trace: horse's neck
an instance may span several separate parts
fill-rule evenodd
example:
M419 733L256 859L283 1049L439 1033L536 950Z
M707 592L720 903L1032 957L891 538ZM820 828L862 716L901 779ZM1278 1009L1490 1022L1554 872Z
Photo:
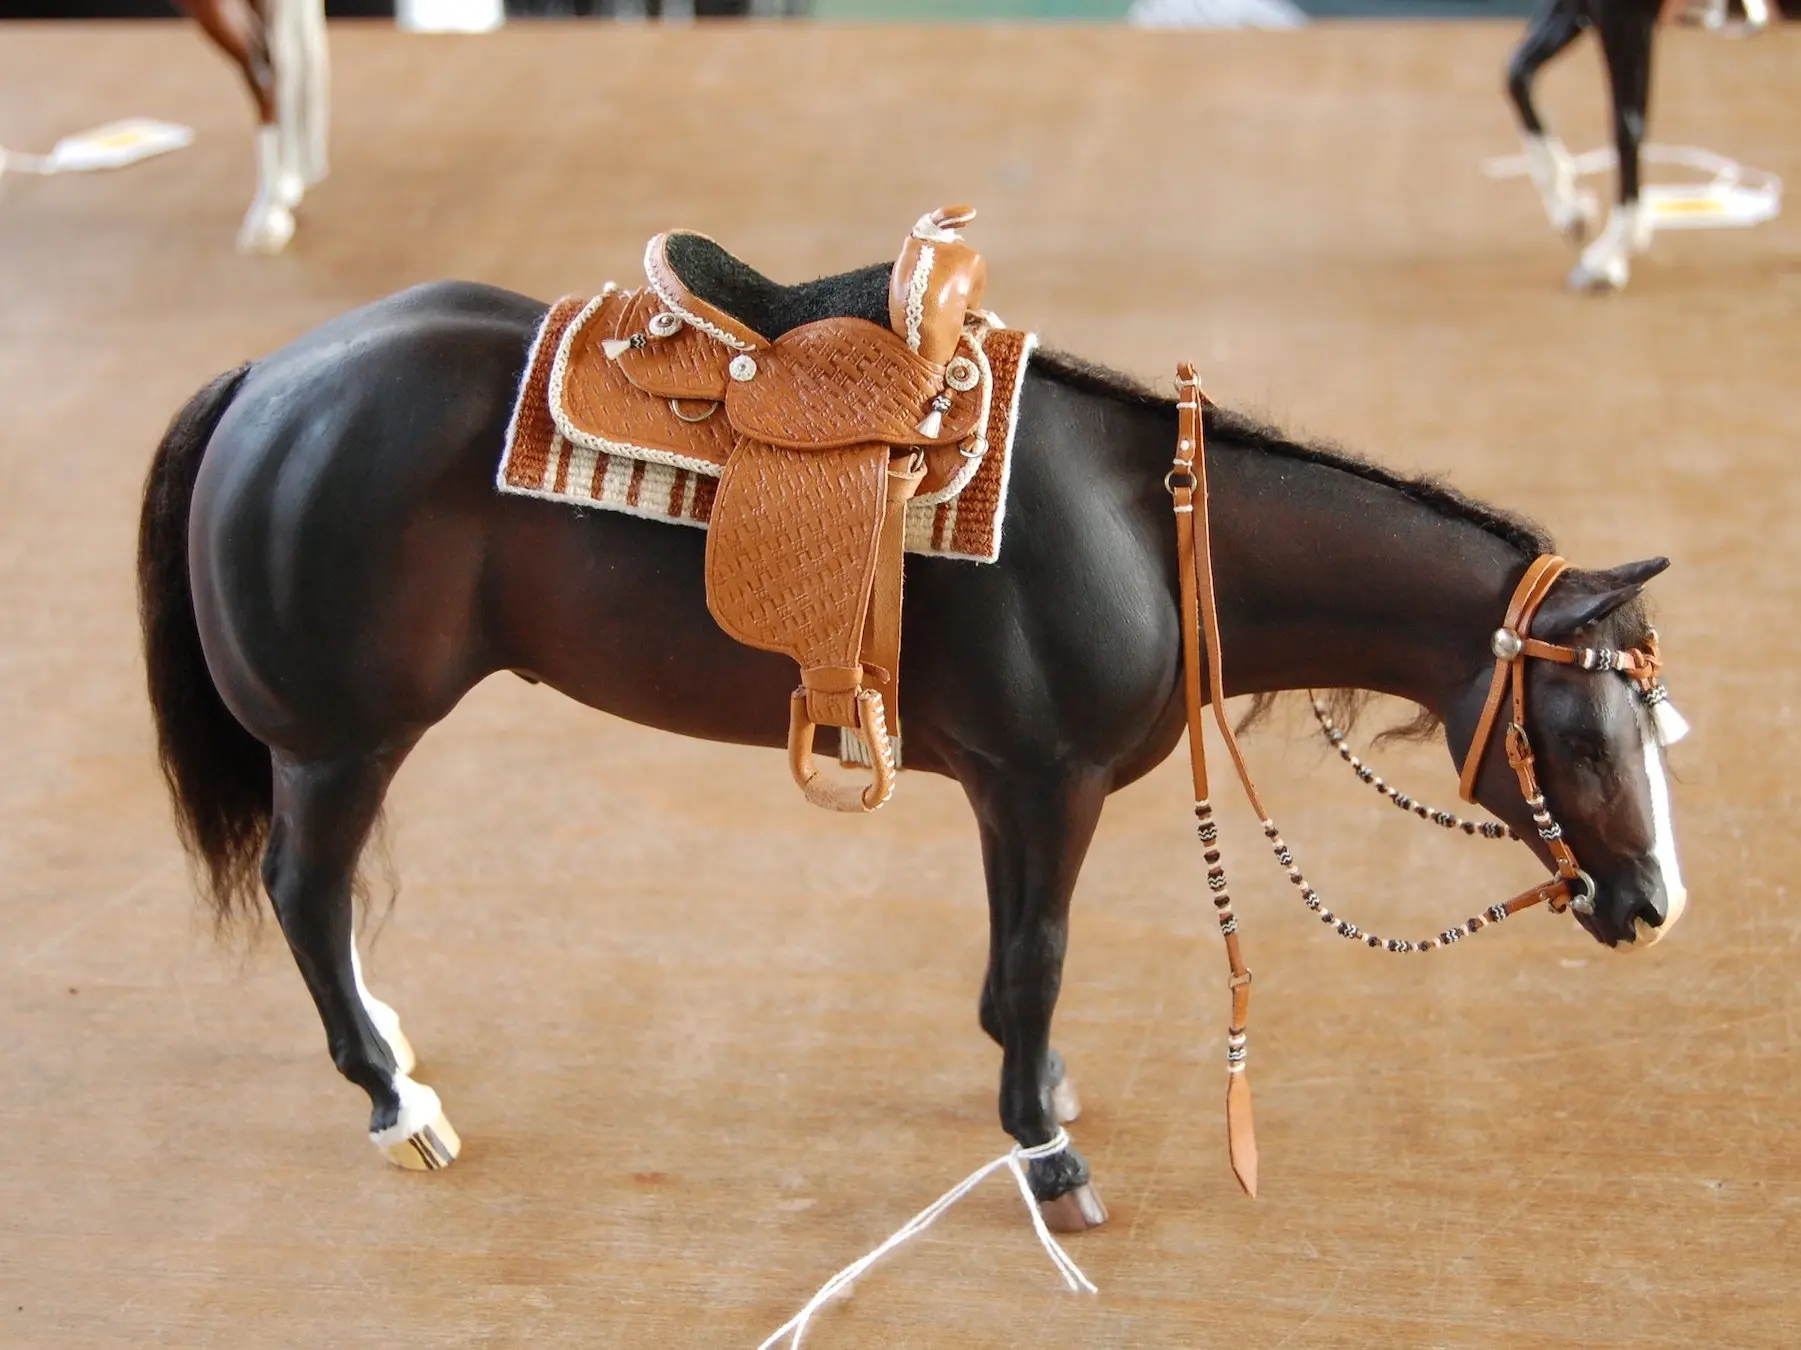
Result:
M1265 692L1314 686L1371 689L1411 699L1438 713L1486 660L1489 635L1500 621L1510 588L1525 561L1516 547L1474 522L1412 499L1397 489L1332 466L1283 457L1216 437L1209 440L1212 535L1221 611L1223 662L1229 693Z

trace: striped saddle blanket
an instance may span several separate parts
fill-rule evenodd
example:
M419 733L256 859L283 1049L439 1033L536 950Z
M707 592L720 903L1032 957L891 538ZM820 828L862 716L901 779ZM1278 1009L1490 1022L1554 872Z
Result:
M706 454L698 440L648 434L635 442L616 422L583 415L597 382L612 375L602 344L623 338L642 318L645 294L611 287L593 299L563 298L550 307L531 348L506 438L496 483L501 491L707 528L723 457ZM1034 335L975 320L966 328L962 348L982 374L971 393L984 401L972 445L932 452L928 476L906 507L904 546L908 552L986 563L999 558L1012 447L1025 368L1036 341ZM685 410L683 400L669 400L669 415L685 424L705 409Z

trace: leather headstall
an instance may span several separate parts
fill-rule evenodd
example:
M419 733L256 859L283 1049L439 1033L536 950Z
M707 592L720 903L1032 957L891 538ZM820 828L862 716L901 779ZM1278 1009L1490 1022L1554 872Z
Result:
M1488 694L1460 773L1460 793L1464 801L1474 802L1476 783L1506 695L1511 689L1511 715L1503 736L1505 751L1540 836L1550 850L1557 867L1557 878L1518 897L1528 905L1544 899L1556 912L1571 907L1579 914L1593 913L1594 881L1582 870L1559 825L1550 814L1536 776L1536 762L1526 728L1526 666L1529 659L1539 659L1598 672L1614 671L1629 679L1647 696L1659 687L1661 663L1655 631L1650 634L1643 649L1580 648L1550 643L1530 636L1531 621L1569 564L1557 554L1544 554L1532 561L1512 594L1502 624L1490 638L1495 664Z

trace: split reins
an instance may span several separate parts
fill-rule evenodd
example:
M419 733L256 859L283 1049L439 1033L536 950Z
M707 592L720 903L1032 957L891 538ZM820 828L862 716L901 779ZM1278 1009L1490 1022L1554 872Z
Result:
M1242 787L1276 856L1307 908L1340 935L1371 948L1397 953L1436 950L1542 902L1555 912L1593 913L1595 888L1550 812L1536 777L1536 760L1526 731L1525 668L1530 658L1571 665L1587 671L1620 673L1636 685L1645 704L1657 712L1665 697L1656 634L1651 633L1642 649L1577 648L1530 637L1532 619L1569 563L1554 554L1541 555L1530 564L1509 601L1502 625L1490 638L1495 664L1486 700L1460 771L1460 794L1469 802L1510 689L1511 715L1501 739L1535 826L1555 860L1556 874L1549 880L1421 941L1382 938L1331 912L1308 883L1264 805L1227 716L1211 546L1202 415L1204 396L1192 364L1178 366L1178 446L1165 482L1175 511L1182 611L1184 690L1197 828L1230 972L1232 1008L1227 1040L1227 1132L1231 1169L1249 1195L1257 1194L1257 1152L1246 1063L1251 974L1243 958L1210 800L1203 734L1202 641L1213 713ZM1316 716L1343 758L1401 807L1446 827L1491 838L1516 837L1505 826L1471 821L1424 806L1385 784L1351 754L1315 697Z

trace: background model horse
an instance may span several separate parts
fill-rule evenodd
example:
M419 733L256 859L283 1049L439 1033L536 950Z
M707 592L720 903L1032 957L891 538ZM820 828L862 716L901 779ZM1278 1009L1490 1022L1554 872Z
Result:
M244 252L275 253L284 249L295 229L294 211L308 189L326 176L329 109L328 57L323 0L175 0L241 68L258 112L257 153L258 183L256 195L240 227L237 245Z
M1577 289L1618 289L1628 281L1631 254L1648 247L1652 227L1640 203L1640 151L1647 123L1654 30L1668 0L1544 0L1511 58L1507 84L1519 117L1527 164L1553 228L1581 244L1597 224L1598 205L1592 195L1578 189L1573 159L1559 138L1547 131L1530 96L1537 70L1564 50L1589 26L1598 34L1609 78L1618 166L1617 199L1600 234L1584 249L1568 280ZM1744 0L1744 31L1757 32L1769 21L1768 0ZM1726 0L1707 0L1695 20L1710 28L1725 27Z
M458 1148L435 1092L410 1077L414 1060L395 1013L363 988L354 939L352 879L390 783L415 744L483 678L511 670L600 710L679 734L774 748L784 744L793 663L728 639L706 609L703 532L496 492L493 480L521 371L545 306L491 287L441 282L375 302L209 384L175 418L151 466L141 519L139 578L150 697L179 827L222 918L251 905L260 879L317 1006L336 1067L370 1096L373 1141L403 1167L442 1166ZM1164 481L1178 429L1173 402L1065 357L1040 356L1027 367L1003 551L991 566L908 557L903 706L909 766L956 778L974 809L988 888L991 943L978 1020L1003 1051L998 1112L1004 1129L1027 1148L1050 1142L1071 1099L1050 1039L1077 877L1108 794L1160 764L1182 737L1184 706L1175 529ZM1226 412L1207 410L1206 445L1228 695L1317 686L1379 690L1414 701L1443 722L1457 760L1471 743L1494 665L1490 638L1527 563L1550 547L1542 530L1444 489L1291 440ZM1582 926L1610 947L1664 924L1680 905L1657 740L1626 682L1549 664L1532 672L1531 732L1546 797L1597 889ZM1629 648L1647 635L1638 593L1663 559L1563 575L1540 609L1535 636ZM1073 1149L1031 1162L1031 1187L1062 1227L1102 1222L1085 1161ZM1550 863L1504 754L1490 745L1474 793Z

